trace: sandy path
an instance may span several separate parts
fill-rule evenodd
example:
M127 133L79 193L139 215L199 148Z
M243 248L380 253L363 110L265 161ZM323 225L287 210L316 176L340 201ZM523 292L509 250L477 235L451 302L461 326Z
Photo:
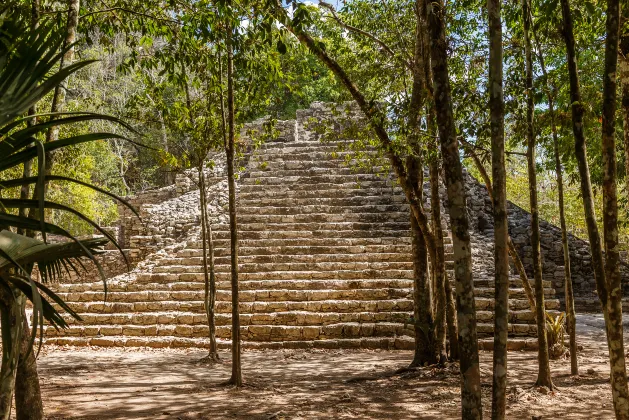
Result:
M455 366L442 370L425 369L401 375L393 375L395 370L408 364L413 355L409 351L284 351L244 352L243 364L246 387L240 390L220 385L229 377L230 363L209 366L197 363L205 352L199 350L105 349L82 349L50 347L38 359L48 419L386 419L453 419L459 416L459 381ZM568 360L553 361L552 366L554 380L559 389L551 394L531 387L535 380L537 365L535 352L514 352L510 354L508 418L530 420L533 415L548 419L613 419L602 317L580 314L578 330L583 350L579 355L581 376L570 377ZM484 403L488 417L491 391L491 352L482 352L481 357ZM223 359L228 360L230 355L224 352Z

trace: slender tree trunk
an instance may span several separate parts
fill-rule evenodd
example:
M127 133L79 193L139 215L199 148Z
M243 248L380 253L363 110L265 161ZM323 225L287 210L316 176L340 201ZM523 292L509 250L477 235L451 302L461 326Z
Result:
M35 356L30 345L30 331L25 310L26 298L20 292L20 297L17 301L13 301L14 306L21 302L20 306L10 310L20 311L22 318L22 332L20 340L19 352L20 352L15 381L15 394L16 416L17 420L39 420L44 418L43 405ZM34 30L39 26L40 10L40 0L33 0L31 4L31 26ZM23 164L23 178L31 177L32 167L32 159ZM22 185L20 192L20 199L30 198L30 185ZM32 116L38 113L34 104L28 111L28 115ZM32 118L28 120L28 126L33 126L38 123L36 118ZM32 236L33 232L29 232L19 228L17 233ZM21 208L18 213L23 217L27 216L26 209ZM32 265L28 269L32 269Z
M533 123L534 113L532 51L530 36L530 19L529 0L522 0L522 10L524 25L525 59L526 65L526 93L527 105L526 116L527 160L529 183L529 187L531 222L531 241L534 271L538 346L538 376L536 386L545 386L552 389L553 385L551 377L546 327L544 293L540 239L539 216L537 190L536 163L535 153L536 141Z
M431 209L434 250L431 254L433 281L435 326L435 349L440 363L445 363L447 358L446 339L446 327L450 338L450 355L453 360L458 359L458 335L456 321L456 310L451 288L447 277L441 213L439 187L439 161L436 120L432 84L432 73L429 52L429 37L424 0L417 0L415 9L417 22L414 67L415 80L421 80L420 92L425 91L428 100L422 100L426 105L426 121L430 137L428 147L432 148L434 153L429 165L429 171L431 191ZM413 94L417 90L414 84Z
M199 169L199 186L201 210L202 244L203 255L204 283L204 304L207 318L210 344L209 352L207 358L210 362L215 362L220 360L217 347L216 336L215 309L216 291L214 257L214 250L211 226L207 211L207 202L205 176L203 169L203 162Z
M233 27L229 22L226 41L227 49L227 114L228 136L226 151L229 195L229 204L231 267L232 313L232 374L229 382L238 387L242 386L240 329L239 308L238 257L238 233L236 203L236 189L234 168L235 148L235 123L233 65L233 47L232 43ZM232 5L231 0L227 3Z
M494 227L495 293L492 406L492 419L497 420L505 419L506 406L507 372L507 354L509 301L509 279L508 224L507 215L504 122L503 67L501 0L488 0L487 5L489 21L489 99L491 134L493 188L492 200L493 206Z
M23 334L23 325L22 314L20 310L25 298L24 295L15 295L9 287L2 285L0 288L0 329L2 332L2 361L0 369L0 420L7 420L10 418L13 396L15 390L16 378L18 367L21 342L21 338Z
M460 365L462 377L461 387L462 415L463 419L481 419L482 415L480 376L474 293L474 285L472 273L471 245L467 213L466 192L455 127L447 62L447 46L445 34L445 11L442 1L427 0L425 4L427 13L430 36L431 64L433 75L435 106L441 146L452 231L456 282L459 336Z
M625 192L628 197L629 195L629 29L621 35L619 46L620 50L619 59L619 71L622 88L621 111L623 120L623 124L625 161ZM629 21L629 6L623 7L623 16L624 20Z
M23 331L20 342L20 359L17 370L16 377L15 394L16 416L17 420L40 420L44 418L44 413L35 355L35 351L31 348L30 343L29 327L25 310L26 300L24 296L23 302L17 310L21 310L22 313Z
M561 0L563 23L563 34L566 45L570 85L570 99L572 106L573 131L575 139L575 150L581 182L581 190L588 233L591 249L595 281L605 320L609 354L612 392L615 414L617 419L629 419L629 395L624 354L620 284L615 284L606 278L606 270L596 218L587 155L587 149L583 127L584 107L582 103L578 73L572 17L568 0ZM611 89L610 83L615 84L615 69L611 64L610 52L614 50L614 36L617 50L618 32L612 28L617 25L618 15L618 1L608 1L607 25L608 37L606 43L605 73L604 82L604 103L610 100L615 103L615 89ZM610 109L603 108L604 137L609 134L605 131L613 126L613 111L610 119ZM609 168L609 156L604 156L606 176L608 176ZM604 154L608 153L609 139L604 139ZM616 105L604 104L604 107ZM606 207L611 204L608 200Z
M557 178L560 225L562 232L562 245L564 261L565 302L567 318L567 327L569 335L569 342L571 365L571 375L578 375L577 347L576 334L576 316L574 302L573 288L571 274L570 255L568 237L565 215L563 180L560 154L559 153L559 146L555 127L553 135L555 162L555 169ZM552 113L552 105L548 105ZM549 103L553 102L549 99Z
M435 273L438 269L438 258L436 254L435 240L427 225L422 229L414 211L411 210L411 222L413 241L414 278L415 282L414 290L415 326L415 356L410 366L416 366L446 361L445 335L441 340L437 338L434 320L436 309L433 296L436 291L434 283ZM419 119L426 98L425 91L426 83L424 69L427 59L423 54L423 46L425 35L424 21L419 18L419 8L416 8L415 42L412 66L413 80L409 110L409 131L408 142L412 152L406 159L406 167L409 182L413 187L416 194L422 215L425 219L423 205L423 184L424 172L422 160L422 148L420 144ZM430 278L426 277L428 268L426 257L429 253L431 263ZM421 5L421 0L415 3Z
M67 28L66 37L64 41L64 46L70 45L76 42L76 35L78 24L80 8L80 0L67 0L68 7ZM51 113L64 112L66 102L67 80L64 80L55 88L52 100ZM60 63L60 68L64 68L72 64L74 57L74 48L70 48L63 57ZM45 168L46 174L51 174L54 163L54 153L49 151L46 155ZM46 142L57 141L59 136L59 128L55 126L49 129L46 136Z
M620 0L607 0L605 64L603 75L602 140L604 172L603 183L603 220L605 256L604 267L607 290L608 336L611 365L611 378L614 406L617 418L629 418L629 392L628 388L624 347L622 317L622 286L621 282L618 228L617 171L615 122L616 118L617 79L620 25Z
M558 198L560 225L562 233L562 244L564 264L565 302L567 318L567 327L569 335L569 341L571 365L571 375L578 375L577 347L576 336L576 317L574 304L573 289L571 274L570 257L568 238L565 216L563 178L559 148L559 143L554 106L554 93L556 90L551 88L540 43L533 29L533 35L536 41L536 47L542 72L545 79L545 89L548 100L548 108L550 115L553 143L556 175L558 191Z
M434 269L435 285L434 289L435 313L435 334L436 342L435 349L437 352L438 361L441 365L447 361L446 344L447 314L446 287L445 253L443 239L443 232L441 224L441 218L439 194L439 163L435 155L430 163L429 169L431 193L432 230L435 235L436 251L436 261L434 261Z
M415 348L414 357L410 367L414 367L435 364L437 361L436 354L434 350L434 320L432 311L430 287L428 272L427 250L423 235L413 214L411 214L411 224L414 272L414 318L415 340Z
M160 128L162 140L162 146L165 152L169 152L168 134L165 122L162 111L158 109L158 119L160 124ZM166 169L164 176L164 183L166 186L171 185L175 183L175 175L170 165L167 165L165 169ZM186 85L186 91L188 91L187 83Z

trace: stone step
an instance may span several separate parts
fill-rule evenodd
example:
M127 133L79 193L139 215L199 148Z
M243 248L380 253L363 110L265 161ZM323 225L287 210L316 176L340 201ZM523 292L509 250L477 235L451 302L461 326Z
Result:
M389 179L372 174L358 173L354 174L343 174L339 175L333 174L278 176L271 176L272 174L268 176L256 178L243 178L241 184L241 189L246 186L255 186L288 185L293 189L298 189L298 187L307 185L312 186L317 186L317 189L323 189L328 188L326 185L343 187L349 183L357 184L362 188L369 188L373 186L381 188L387 186L392 186L396 181L392 178ZM324 186L324 188L318 188Z
M354 301L323 301L293 302L289 301L279 302L242 302L239 306L241 315L254 314L265 314L281 312L335 313L342 313L346 314L359 313L386 314L392 312L404 312L410 315L413 305L411 299L400 299L396 300ZM134 313L151 314L169 312L187 312L199 314L205 317L205 309L203 301L170 301L132 302L92 301L90 302L69 302L70 306L76 311L87 316L89 314L115 314ZM510 310L514 311L529 312L527 300L510 300ZM493 298L477 298L478 309L491 312L493 305ZM231 314L231 303L224 301L217 301L215 309L217 314ZM547 310L558 310L560 306L558 299L548 299L545 301Z
M340 150L334 146L319 145L312 147L303 147L297 148L288 152L288 148L268 148L261 152L257 153L253 159L270 162L274 162L287 160L294 161L337 161L341 164L346 157L353 158L356 152Z
M332 247L339 248L359 247L374 252L379 252L390 247L407 247L411 245L411 238L391 237L378 237L374 238L322 238L262 239L257 240L253 239L239 240L239 255L246 255L242 252L247 252L251 255L264 255L269 248L280 249L290 249L292 254L299 254L303 250L313 249L321 253L325 248L333 252ZM177 252L177 255L182 257L202 255L202 241L187 241L185 249ZM229 248L230 243L229 238L221 239L214 238L214 244L216 248Z
M390 289L346 289L298 290L244 290L240 292L239 298L241 303L248 302L275 302L292 301L296 302L338 300L385 300L406 298L410 293L410 289ZM201 291L192 291L188 290L178 291L171 291L147 290L145 291L119 292L108 294L107 301L114 302L149 302L173 300L184 301L203 301L205 294ZM57 295L66 302L84 302L105 300L104 292L86 291L78 293L69 293L61 292ZM216 301L231 301L231 290L224 289L217 291Z
M412 337L403 336L392 338L381 337L377 338L309 340L305 341L261 342L244 341L240 344L245 349L358 349L414 350L414 341ZM135 348L139 347L160 348L170 347L177 348L209 348L209 338L185 338L168 336L150 337L102 336L100 337L51 337L44 340L45 344L51 345L84 347L86 346ZM533 351L538 349L536 338L527 338L509 337L507 345L509 351ZM493 338L480 338L479 343L479 350L493 351ZM227 350L231 348L230 340L217 339L218 349Z
M406 324L413 323L409 312L359 312L343 313L327 312L321 313L302 311L293 311L289 312L255 313L243 313L240 317L241 326L262 325L285 326L323 326L340 323L380 323L384 322ZM115 326L119 325L150 326L180 325L207 326L207 320L204 313L186 312L152 312L150 313L87 313L82 315L82 321L78 321L66 314L64 317L69 325L80 327L84 326L101 325ZM520 324L531 324L535 322L532 312L528 310L512 310L509 314L509 322L515 325ZM477 323L493 323L494 313L490 311L478 310L477 315ZM231 313L216 313L215 320L217 326L231 326ZM556 315L560 312L555 310L548 310L549 314ZM133 335L122 331L117 334Z
M253 171L259 171L272 172L286 170L301 170L326 169L353 168L359 161L356 159L351 159L348 161L336 159L322 160L292 160L288 159L280 160L266 160L264 154L260 154L249 161L248 170Z
M278 241L286 239L298 241L302 244L306 244L313 240L334 239L349 239L359 241L364 238L369 238L377 240L381 238L389 240L396 237L400 237L403 241L408 242L410 239L410 224L402 223L404 224L393 224L386 227L375 228L370 230L366 227L363 229L352 229L352 226L337 226L339 229L323 229L324 226L317 226L322 229L305 230L303 225L286 227L286 229L281 229L278 224L267 230L244 230L241 224L238 234L244 245L245 241L261 241L258 246L264 246L267 240L274 240ZM229 240L230 236L229 231L214 229L213 225L214 240ZM193 247L199 249L199 242L195 242ZM295 230L296 227L302 230Z
M316 271L333 274L336 271L353 271L358 273L362 271L369 270L387 271L394 270L413 270L413 265L411 261L395 262L378 261L374 262L322 262L268 263L239 263L239 271L242 273L257 273L259 274L278 271L296 272L311 271ZM171 273L201 272L201 267L185 265L172 265L159 267L159 272ZM216 264L216 272L230 272L230 264ZM373 276L361 277L364 278L370 278Z
M347 322L316 326L255 325L242 326L240 330L241 338L246 341L284 341L374 337L412 336L413 330L410 324L388 322L372 323ZM61 332L49 327L45 331L46 337L53 337L59 335L74 337L118 336L122 335L130 337L139 336L154 337L165 336L199 338L208 337L208 327L204 325L160 325L151 326L129 325L73 325ZM216 338L231 339L231 326L216 326Z
M334 215L341 214L345 216L352 214L361 215L367 215L375 213L382 214L380 213L393 214L403 213L408 217L410 211L408 206L403 203L395 204L371 204L365 203L354 205L347 204L333 205L327 205L315 203L306 204L298 206L289 206L285 203L281 206L267 205L260 203L255 206L240 206L239 217L248 219L252 215L304 215L308 215L316 216L320 214L327 214Z
M344 270L322 271L318 270L296 271L243 272L239 273L239 281L256 280L349 280L372 279L413 279L413 271L408 269L400 270L357 269L355 270ZM170 282L174 279L180 281L200 281L204 278L201 269L195 272L189 269L178 273L138 273L137 282ZM217 272L217 280L227 280L230 278L228 270L221 272Z
M258 199L239 198L238 202L243 209L248 208L267 206L292 207L310 206L315 205L319 206L346 207L351 207L373 205L371 206L394 205L403 205L408 209L404 195L394 195L390 194L385 194L342 197L326 197L328 198L314 196L310 197L296 197L292 198L286 197L266 197Z
M302 140L283 143L273 142L264 143L254 154L253 159L259 159L267 155L278 155L290 158L294 153L324 152L331 153L335 152L348 153L343 151L343 145L335 142L325 143L318 141L300 141ZM329 157L323 161L334 161L334 159L330 159Z
M413 279L360 279L356 280L275 280L239 281L239 290L316 290L320 289L335 290L378 289L386 289L390 288L401 289L411 289L413 285ZM189 277L184 281L180 281L178 275L172 275L163 282L152 282L150 277L143 282L135 281L107 281L107 288L109 293L118 292L153 290L171 290L175 291L186 290L204 290L204 276L200 272L198 277L191 281ZM103 282L94 282L93 283L61 284L55 286L55 292L76 293L88 291L103 291ZM228 276L222 276L216 283L217 289L229 290L231 286Z
M515 324L509 323L508 328L509 338L514 337L536 337L537 333L537 329L535 324ZM477 333L479 338L493 336L493 329L494 325L493 322L477 322Z
M287 204L290 200L343 199L350 197L357 197L357 198L378 196L390 198L392 196L404 197L402 189L398 186L393 186L389 183L380 182L377 186L373 184L365 185L365 183L359 184L352 181L342 185L338 184L314 184L310 186L298 185L272 185L263 187L259 184L254 183L250 185L240 185L238 196L239 203L259 205L264 199L268 203L277 203L286 200Z
M368 312L373 313L406 312L410 313L413 309L413 302L409 299L396 299L394 300L366 300L344 301L333 300L325 301L304 301L250 302L240 302L239 307L241 314L285 312L304 311L316 313L324 313L328 312L339 313ZM124 313L129 312L142 313L175 311L180 312L191 312L205 314L204 304L202 300L191 301L171 300L132 302L123 302L105 301L101 299L96 301L68 302L71 307L79 313ZM231 314L231 301L217 301L215 308L216 313Z
M326 254L280 254L258 255L239 255L238 260L240 264L312 263L369 262L411 262L411 255L410 250L405 252L391 253L367 253L345 254L328 253ZM158 266L176 266L185 265L191 267L201 267L202 263L202 257L174 257L160 260ZM228 249L223 248L215 251L215 265L229 265L231 256Z
M318 313L303 311L295 311L293 312L253 313L241 314L240 319L241 326L258 325L301 326L320 326L338 323L353 322L370 323L379 322L410 323L410 312L383 312L379 313L365 312L338 313L330 312ZM191 312L153 312L149 313L87 313L82 315L82 321L78 321L66 314L64 317L69 325L83 326L100 325L134 325L141 326L164 325L195 325L207 326L207 318L205 313ZM217 326L231 326L231 313L216 313L215 322Z
M345 225L354 223L358 223L372 227L377 227L376 225L384 222L389 223L400 223L404 224L408 223L409 217L408 211L398 211L400 212L382 213L341 213L337 214L323 213L295 214L242 214L240 217L240 225L242 230L263 230L257 225L287 225L287 229L291 230L289 227L294 224L304 224L303 229L310 230L309 226L319 226L322 224L337 224L341 223Z
M286 232L304 232L298 236L287 236L305 238L310 237L326 237L329 231L335 231L337 232L348 231L352 232L349 237L359 237L373 235L377 235L379 231L384 231L384 236L393 236L395 231L398 235L408 236L410 231L410 222L405 218L398 222L381 221L365 222L312 222L294 223L290 222L268 223L259 222L255 223L250 223L243 221L239 224L239 235L246 239L250 239L258 237L250 232L266 232L265 235L278 239L283 237L287 237ZM229 236L229 232L222 229L223 225L216 225L216 238L221 239ZM339 237L341 233L337 233L334 237Z
M244 246L240 241L239 246L239 258L244 257L263 256L270 257L289 256L293 257L302 256L314 257L315 256L330 256L334 255L339 256L346 255L354 257L365 256L371 256L376 259L386 256L388 254L411 254L412 248L410 244L371 245L336 245L314 246L310 245L304 246L286 246L278 245L258 246L254 247L248 246ZM177 252L176 258L199 258L203 255L202 244L198 243L195 248L189 247L187 249ZM214 257L228 256L230 253L228 240L214 241ZM446 245L444 247L446 254L452 252L452 245ZM200 264L201 260L193 260L193 264ZM206 251L208 256L210 251Z
M397 191L402 192L401 188L396 188L394 181L379 179L371 180L365 179L361 180L357 179L350 179L348 175L342 179L317 180L309 178L298 183L285 181L284 183L280 182L283 178L265 178L264 186L259 180L248 179L246 183L242 183L239 187L239 196L246 199L251 199L274 196L288 192L292 192L294 196L304 197L301 193L305 191L311 192L306 194L312 194L326 198L343 197L359 194L356 192L362 190L364 195L373 195L377 193L384 193L391 194Z
M386 349L411 350L415 347L413 338L405 336L391 338L385 337L369 337L353 339L337 339L303 340L266 342L262 341L245 341L240 344L246 349ZM168 347L179 348L209 348L209 338L188 338L168 336L149 337L102 336L100 337L49 337L44 340L45 344L53 345L82 347L86 346L135 348L139 347L162 348ZM217 339L218 349L228 349L232 346L230 340ZM509 344L516 341L510 339Z
M343 162L338 162L336 166L318 167L314 163L310 168L287 169L276 169L282 166L281 161L267 162L270 164L277 163L271 167L266 167L262 164L263 169L255 168L250 168L245 173L242 179L250 178L255 180L259 179L264 183L264 178L271 177L315 177L325 175L345 176L349 177L357 175L370 175L374 177L382 176L389 178L390 176L388 170L386 174L381 166L372 167L368 170L351 168L343 164Z

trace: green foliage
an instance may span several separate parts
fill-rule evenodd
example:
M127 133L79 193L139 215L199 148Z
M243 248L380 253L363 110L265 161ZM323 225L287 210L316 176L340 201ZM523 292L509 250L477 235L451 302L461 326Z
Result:
M18 13L0 12L0 161L1 189L10 193L0 198L0 284L5 296L16 296L17 291L23 292L33 305L33 341L38 327L42 328L44 319L55 327L63 327L67 325L58 311L49 301L54 302L73 316L78 317L51 290L31 277L32 264L37 264L43 281L48 282L61 275L62 269L76 271L82 264L77 260L84 256L95 262L104 281L104 275L93 255L107 240L116 241L91 219L74 208L46 199L44 183L62 181L71 185L84 187L100 192L105 192L80 180L65 176L46 176L44 171L45 153L111 138L125 139L120 135L102 132L67 136L44 144L39 140L52 126L64 126L101 119L126 125L115 118L83 112L21 116L50 92L65 78L91 62L87 61L75 63L59 70L55 69L68 46L63 46L63 29L53 20L43 20L38 28L32 29ZM77 217L103 234L105 239L78 240L67 230L47 220L46 209L59 210ZM15 169L36 158L36 176L24 177ZM14 189L26 185L35 185L34 197L18 197ZM70 238L71 242L50 245L46 243L46 234L55 234ZM9 342L11 334L3 334L3 347L6 357L15 358L16 354L6 355L14 346ZM40 232L43 241L11 232L12 227L21 232ZM13 210L32 210L30 215L9 213Z

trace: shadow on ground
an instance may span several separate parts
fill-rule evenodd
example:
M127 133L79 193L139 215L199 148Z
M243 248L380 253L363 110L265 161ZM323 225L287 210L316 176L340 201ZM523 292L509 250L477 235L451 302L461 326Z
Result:
M282 351L245 352L242 360L246 387L239 389L222 385L230 376L229 353L220 354L226 363L211 365L197 363L206 354L201 350L107 349L73 349L48 347L38 361L48 419L335 419L459 419L459 381L456 364L444 369L425 368L400 374L393 373L410 362L413 353L400 351ZM613 419L609 385L606 345L596 328L590 325L590 330L582 330L580 341L585 347L579 356L581 376L569 376L569 360L554 361L551 367L557 391L533 388L537 371L536 352L514 352L509 355L508 419L528 419L541 415L543 419ZM489 418L491 395L491 353L485 351L480 355L485 415Z

